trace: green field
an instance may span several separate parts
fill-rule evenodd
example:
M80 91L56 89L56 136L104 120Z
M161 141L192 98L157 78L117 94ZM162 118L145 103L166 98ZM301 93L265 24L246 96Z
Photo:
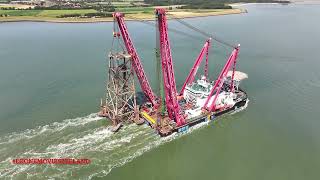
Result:
M41 13L42 10L0 10L0 15L3 14L5 14L11 16L36 16L40 13Z
M145 11L154 11L154 7L129 7L125 8L115 8L119 11L124 12L136 11L134 12L138 11L142 11L140 12Z
M83 15L87 13L93 13L97 12L96 10L92 9L81 9L77 10L43 10L40 14L39 12L38 16L47 17L56 17L61 15L72 14L79 14Z
M39 21L62 22L89 22L108 21L112 21L114 18L107 16L100 16L92 18L87 15L83 17L86 14L93 13L98 13L98 11L94 9L80 9L58 10L34 10L20 9L18 10L0 10L0 22L11 21ZM239 9L229 9L225 10L219 9L220 10L212 9L208 10L190 9L175 9L169 12L174 14L178 17L182 18L187 17L208 16L217 15L221 15L239 13L243 12ZM131 19L154 19L154 7L119 7L119 6L115 8L117 12L122 12L128 15L129 20L131 14Z
M58 16L70 14L81 14L83 15L87 13L96 13L97 11L93 9L78 9L76 10L0 10L0 16L1 14L3 15L5 14L11 16L24 16L41 17L45 17L54 18ZM121 12L129 14L134 13L152 13L154 12L154 8L152 7L134 7L130 8L126 7L127 8L117 8L116 10Z
M83 15L87 13L93 13L97 12L96 10L92 9L80 9L78 10L0 10L0 15L2 14L6 14L10 16L24 16L41 17L45 17L54 18L61 15L72 14L81 14Z
M120 7L116 8L117 11L122 12L128 14L144 13L153 14L154 12L154 7L133 7L119 8Z

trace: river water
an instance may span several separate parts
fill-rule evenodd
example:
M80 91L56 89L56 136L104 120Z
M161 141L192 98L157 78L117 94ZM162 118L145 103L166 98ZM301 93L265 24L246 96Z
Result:
M249 94L250 102L246 110L233 115L222 117L218 123L203 124L194 128L184 135L175 135L161 139L147 126L126 125L118 134L112 134L106 126L110 123L96 116L101 96L103 96L106 77L106 54L111 47L113 23L72 24L21 22L0 24L0 179L129 179L231 179L274 179L298 179L318 179L320 164L320 119L318 114L320 98L320 65L318 53L320 38L320 5L247 5L248 14L184 19L188 23L214 34L221 39L234 43L242 43L238 63L238 70L246 72L250 77L241 84ZM193 35L188 37L170 31L171 44L177 85L179 90L206 38L171 20L169 26ZM156 86L154 51L155 39L155 32L153 27L137 22L128 22L128 27L152 86ZM91 159L91 164L86 166L68 165L12 165L9 161L13 158L37 158L35 157L50 158L66 157ZM231 50L214 42L210 55L210 78L216 77Z

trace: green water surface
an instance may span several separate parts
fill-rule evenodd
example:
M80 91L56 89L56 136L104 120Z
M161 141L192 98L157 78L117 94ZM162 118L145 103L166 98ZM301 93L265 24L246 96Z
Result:
M248 93L251 102L246 110L233 115L222 117L218 123L203 126L183 136L176 135L161 140L148 126L127 126L114 136L106 126L108 122L96 117L100 100L104 93L104 85L106 78L106 55L111 47L113 23L68 24L27 22L9 23L0 23L0 179L101 179L120 180L129 179L146 180L175 179L187 180L202 179L233 180L283 180L320 179L320 120L319 116L320 88L320 63L319 55L320 29L320 5L247 5L248 13L244 14L186 19L185 21L218 37L232 43L242 43L238 63L238 70L245 72L250 76L241 85ZM169 21L169 27L178 29L194 35L188 37L170 31L170 36L177 86L180 88L204 42L205 38L190 30L186 29L176 21ZM137 22L127 22L133 40L141 58L151 84L156 89L155 57L154 53L155 41L155 32L153 27ZM23 165L17 166L10 163L11 158L58 157L89 158L93 162L87 166L57 165ZM231 50L214 42L210 51L210 78L216 77Z

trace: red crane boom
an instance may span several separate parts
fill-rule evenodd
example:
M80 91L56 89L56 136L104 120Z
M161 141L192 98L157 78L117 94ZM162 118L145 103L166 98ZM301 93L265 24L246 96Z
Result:
M214 86L211 90L209 95L203 107L205 109L209 111L215 111L216 105L216 101L224 82L228 72L232 64L233 64L233 71L231 79L231 91L234 91L233 82L234 78L234 74L236 62L238 55L239 50L239 46L235 48L230 56L227 61L218 78L215 82ZM211 103L209 107L208 108L208 104L210 100L214 93L215 93L214 98Z
M211 38L207 41L209 41L209 44L206 51L206 60L205 65L204 74L207 80L209 79L208 72L208 68L209 54L209 49L211 44L210 41L211 43Z
M128 53L130 54L132 59L133 67L138 78L141 88L143 92L154 107L155 105L156 107L157 103L156 97L154 94L148 81L139 57L134 46L127 29L126 25L124 21L124 16L122 13L116 12L113 15L117 23L124 42L126 48Z
M208 78L208 69L207 71L208 65L208 50L209 52L211 38L205 42L205 43L192 68L188 76L187 77L186 81L184 83L182 88L180 92L180 95L182 95L186 86L191 83L192 83L194 79L198 69L203 59L204 54L206 54L205 74L206 78Z
M168 28L165 9L161 8L157 8L156 10L156 14L158 19L158 23L160 46L160 53L162 68L162 70L164 85L166 104L167 109L169 117L174 120L177 124L177 126L181 126L181 125L185 124L185 122L184 118L180 113L180 107L177 98L176 84L175 81L174 71L172 59L170 46L168 34Z

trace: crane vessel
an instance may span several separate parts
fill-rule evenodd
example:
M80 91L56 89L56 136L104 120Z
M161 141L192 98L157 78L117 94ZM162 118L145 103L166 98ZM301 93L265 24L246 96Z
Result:
M240 82L249 77L244 73L236 70L236 66L240 45L234 46L217 39L193 26L181 20L177 20L184 25L207 36L207 39L195 61L180 91L177 93L174 71L174 66L172 58L169 38L168 33L170 30L167 23L167 16L168 12L163 8L155 8L157 40L156 57L157 62L158 88L159 93L157 96L153 91L147 77L124 20L124 14L119 12L113 14L114 19L113 40L112 44L119 43L117 50L112 49L109 54L108 80L106 87L106 96L105 101L101 100L99 116L104 117L112 121L112 131L117 132L125 122L130 122L138 124L148 123L160 136L167 136L175 132L182 132L187 131L190 127L205 121L213 121L217 117L227 113L240 111L247 107L249 100L245 91L239 87ZM215 81L210 81L208 75L209 50L213 41L222 43L232 48L232 52ZM141 89L147 100L141 104L137 105L134 76L138 79ZM203 59L205 59L204 73L196 80L197 73Z

